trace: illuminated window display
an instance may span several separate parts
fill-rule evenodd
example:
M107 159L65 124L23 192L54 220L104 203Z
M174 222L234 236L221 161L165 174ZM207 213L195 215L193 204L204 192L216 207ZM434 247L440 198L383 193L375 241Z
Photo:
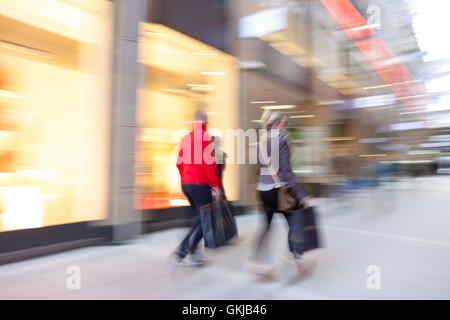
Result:
M172 29L159 24L141 23L140 31L139 59L145 70L145 79L138 95L138 120L142 127L137 143L138 147L136 183L138 193L135 206L140 209L153 209L189 205L181 191L179 174L175 165L180 139L192 129L193 116L196 110L202 108L209 113L208 129L212 135L225 135L225 130L238 127L238 104L237 98L238 78L235 58ZM224 181L228 196L232 201L237 199L238 191L237 166L231 164L225 170ZM226 144L222 148L228 153Z
M5 231L46 226L91 220L97 220L106 218L108 155L108 118L109 96L108 89L110 75L108 54L109 46L110 3L103 1L72 1L46 0L40 1L14 0L0 0L0 231Z

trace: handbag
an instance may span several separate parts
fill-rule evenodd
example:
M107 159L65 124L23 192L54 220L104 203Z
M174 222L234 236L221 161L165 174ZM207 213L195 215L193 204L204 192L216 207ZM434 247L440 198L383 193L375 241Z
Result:
M223 225L225 240L226 243L232 239L236 237L238 237L238 231L236 223L234 216L235 216L235 211L233 205L227 200L223 200L220 205L221 209Z
M218 202L214 201L213 202L203 206L200 209L201 224L203 232L205 245L206 248L217 248L226 245L228 241L237 236L238 236L237 228L234 216L234 209L228 201L222 201Z
M287 211L300 210L304 209L303 203L302 205L301 200L302 199L298 199L295 193L291 184L282 185L277 174L275 172L271 164L264 155L262 155L268 165L268 168L272 177L276 184L275 188L279 188L278 197L278 210L283 211Z
M290 231L290 235L288 240L291 250L299 254L303 254L304 252L319 248L321 247L321 242L319 238L315 216L315 212L314 207L308 207L303 209L301 213L295 212L291 212L288 216L288 223Z

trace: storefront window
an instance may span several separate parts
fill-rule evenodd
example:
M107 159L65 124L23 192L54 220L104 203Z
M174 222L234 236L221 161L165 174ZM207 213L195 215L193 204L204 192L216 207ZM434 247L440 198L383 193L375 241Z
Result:
M227 129L236 128L238 119L237 98L237 82L236 60L231 56L174 30L159 24L142 23L140 28L139 51L139 58L144 70L144 80L139 93L139 105L138 120L142 127L138 140L138 152L136 184L139 193L136 200L136 208L141 209L152 209L188 205L186 198L181 193L180 178L176 165L177 148L183 136L191 130L193 117L196 110L203 109L209 113L209 132L214 135L223 136ZM232 199L236 199L238 194L237 167L230 164L225 171L224 181L228 196ZM222 146L227 153L227 145Z
M44 0L40 1L18 0L0 0L0 231L4 231L102 219L106 218L108 155L108 80L110 76L108 52L110 13L110 5L105 1L74 1Z

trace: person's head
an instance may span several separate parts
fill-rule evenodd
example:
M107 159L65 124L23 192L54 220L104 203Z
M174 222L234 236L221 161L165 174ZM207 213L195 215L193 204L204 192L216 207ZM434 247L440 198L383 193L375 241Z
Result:
M268 109L265 109L260 119L262 124L262 126L265 130L266 128L267 120L268 120L272 113L272 110Z
M208 119L206 111L202 110L197 110L194 116L194 122L198 123L202 123L206 125L208 121Z
M285 129L286 129L288 122L289 119L287 115L283 115L281 120L280 127L280 128L284 130Z
M281 112L275 111L276 112L272 112L264 124L264 127L267 129L276 129L281 127L283 116Z

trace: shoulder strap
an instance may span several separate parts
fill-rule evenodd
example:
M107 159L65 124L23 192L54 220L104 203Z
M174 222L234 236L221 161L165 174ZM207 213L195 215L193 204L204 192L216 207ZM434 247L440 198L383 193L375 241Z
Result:
M262 150L267 151L267 144L268 138L267 140L267 135L263 135L261 140L260 143L260 153L262 157L267 165L267 169L268 168L271 175L276 184L276 188L280 188L282 186L280 182L279 178L272 166L271 161L266 157L267 153ZM262 146L263 141L265 143L265 147L263 149Z

